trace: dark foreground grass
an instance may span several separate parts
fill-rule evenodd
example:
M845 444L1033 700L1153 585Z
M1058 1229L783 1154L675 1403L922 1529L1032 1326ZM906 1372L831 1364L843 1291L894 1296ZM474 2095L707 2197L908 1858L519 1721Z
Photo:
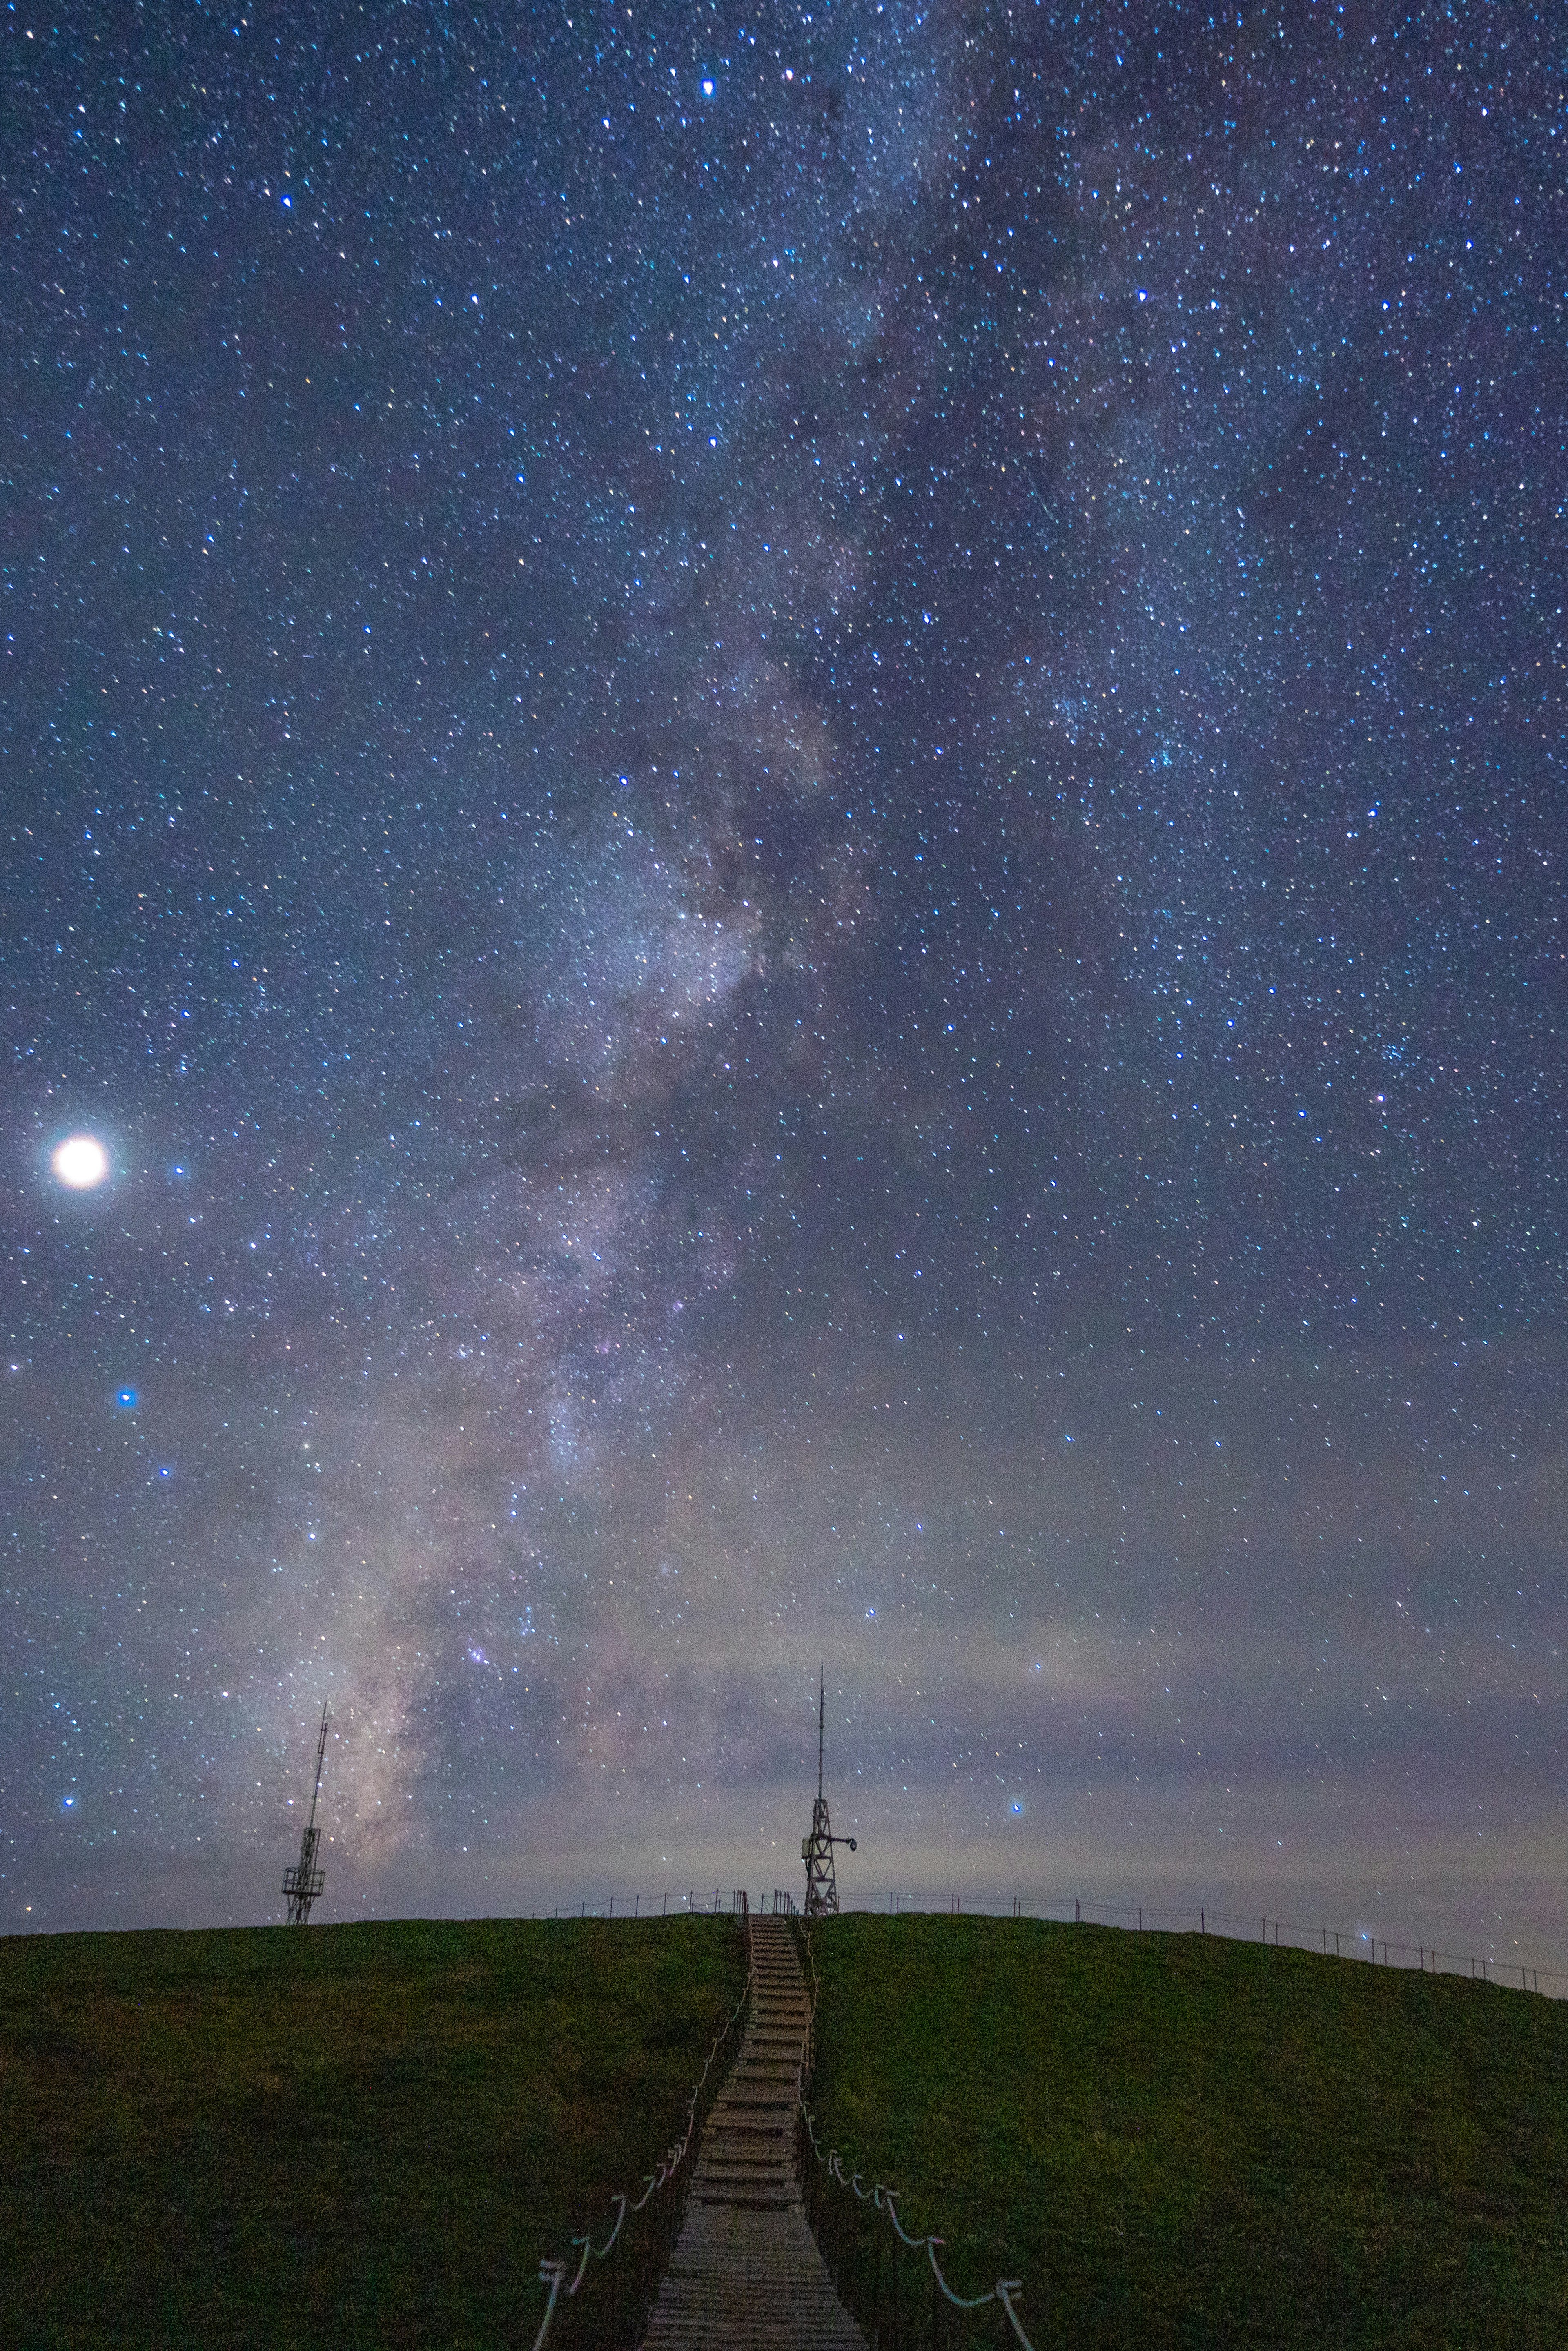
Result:
M817 2107L831 2141L872 2177L902 2188L905 2227L945 2236L945 2271L958 2292L981 2292L999 2275L1024 2279L1022 2314L1035 2346L1563 2346L1568 2343L1568 2006L1495 1987L1205 1938L982 1919L841 1917L814 1931L821 1988Z
M64 1936L0 1939L0 2341L19 2346L528 2346L543 2306L537 2263L591 2220L599 2231L612 2191L639 2181L679 2129L693 2081L745 1978L740 1937L728 1921L685 1918L648 1923L493 1921Z

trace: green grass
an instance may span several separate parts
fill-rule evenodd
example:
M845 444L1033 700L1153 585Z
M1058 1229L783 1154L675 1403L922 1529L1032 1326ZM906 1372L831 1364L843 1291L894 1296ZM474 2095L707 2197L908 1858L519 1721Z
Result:
M591 2221L600 2234L612 2190L639 2182L680 2128L690 2088L745 1977L740 1938L728 1922L688 1918L650 1923L498 1921L85 1935L0 1939L0 2340L24 2346L528 2346L543 2305L537 2263Z
M821 2127L863 2174L900 2187L905 2227L945 2236L945 2271L958 2292L981 2292L1001 2274L1025 2280L1021 2314L1038 2351L1048 2346L1553 2346L1568 2345L1568 2006L1500 1988L1222 1940L983 1918L844 1917L814 1931L821 1989L817 2105Z

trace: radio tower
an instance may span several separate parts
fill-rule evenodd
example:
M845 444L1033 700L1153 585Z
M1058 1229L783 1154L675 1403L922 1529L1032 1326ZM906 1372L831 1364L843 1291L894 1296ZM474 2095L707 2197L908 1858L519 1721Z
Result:
M825 1679L820 1668L819 1722L819 1788L813 1809L810 1834L802 1841L801 1852L807 1873L805 1917L837 1915L839 1908L832 1847L836 1844L844 1843L852 1852L857 1850L855 1838L835 1837L831 1831L829 1810L823 1789L825 1705Z
M308 1821L303 1834L298 1865L284 1872L283 1889L287 1904L287 1921L290 1924L303 1925L308 1922L311 1907L324 1888L324 1871L315 1865L319 1834L315 1823L316 1810L323 1768L328 1723L327 1707L324 1703L319 1742L315 1785Z

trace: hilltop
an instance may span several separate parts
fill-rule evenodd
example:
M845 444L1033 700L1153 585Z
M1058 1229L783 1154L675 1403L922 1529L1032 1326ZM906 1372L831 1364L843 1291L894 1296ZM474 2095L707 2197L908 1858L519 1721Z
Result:
M850 2167L900 2187L905 2226L943 2234L946 2273L961 2293L1019 2275L1035 2346L1553 2346L1568 2335L1568 2005L1490 1986L1219 1939L983 1918L844 1916L812 1931L821 1987L818 2116ZM6 2213L7 2335L32 2346L173 2343L489 2346L531 2333L541 2304L536 2266L645 2171L681 2124L688 2089L742 1980L739 1938L728 1920L487 1922L25 1938L0 1941L0 2206Z
M958 2292L981 2292L1001 2274L1026 2282L1021 2314L1035 2346L1561 2346L1568 2331L1568 2005L1493 1986L1222 1939L986 1918L847 1916L818 1925L811 1938L821 1983L819 2124L852 2169L901 2189L904 2227L945 2236L945 2273Z
M602 2224L611 2191L638 2182L682 2126L689 2090L745 1977L740 1937L728 1920L685 1918L651 1922L434 1922L12 1938L0 1940L0 2209L5 2214L5 2339L28 2346L279 2345L492 2346L538 2325L539 2255L567 2251L574 2229Z

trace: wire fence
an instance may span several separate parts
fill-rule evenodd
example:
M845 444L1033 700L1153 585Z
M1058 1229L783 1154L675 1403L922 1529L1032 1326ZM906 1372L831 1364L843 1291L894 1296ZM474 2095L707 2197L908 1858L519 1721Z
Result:
M1210 1934L1426 1973L1454 1975L1555 1998L1568 1998L1568 1970L1553 1969L1499 1949L1472 1954L1385 1936L1367 1927L1346 1928L1211 1907L1204 1904L1118 1906L1049 1894L926 1889L890 1889L840 1896L841 1910L897 1916L943 1914L1013 1917L1110 1926L1145 1932ZM632 1918L715 1912L730 1905L720 1890L658 1888L601 1894L550 1911L549 1917ZM793 1896L778 1890L757 1900L758 1910L793 1907Z
M1114 1927L1135 1931L1209 1934L1432 1974L1446 1973L1560 1998L1568 1996L1568 1971L1552 1970L1519 1958L1468 1953L1384 1937L1368 1928L1349 1928L1211 1908L1207 1906L1103 1905L1015 1895L996 1900L960 1895L893 1891L841 1907L898 1915L943 1913L1028 1917Z
M816 2015L820 1993L810 1926L799 1920L795 1928L808 1975L809 2018L798 2079L797 2166L807 2215L840 2299L861 2324L875 2351L955 2351L993 2343L1034 2351L1018 2312L1024 2292L1021 2280L999 2278L981 2294L960 2295L945 2274L938 2254L946 2241L935 2233L915 2238L904 2230L897 2210L900 2191L881 2181L865 2186L859 2171L846 2177L838 2151L822 2143L810 2104L816 2061Z
M642 2182L642 2195L616 2192L601 2224L604 2241L596 2243L594 2229L572 2237L570 2257L545 2256L538 2273L548 2298L531 2351L592 2346L594 2351L632 2351L642 2344L654 2298L667 2269L684 2220L692 2167L689 2160L728 2065L729 2043L737 2037L754 1985L748 1896L738 1890L728 1904L745 1936L747 1975L739 2000L717 2032L688 2101L683 2132ZM723 1907L716 1891L711 1908L716 1913Z
M641 1920L674 1915L717 1915L741 1897L734 1895L727 1904L721 1889L715 1888L710 1900L706 1889L680 1892L666 1887L651 1895L639 1888L629 1896L612 1891L591 1899L582 1896L577 1904L553 1907L548 1915L552 1918L615 1918Z

